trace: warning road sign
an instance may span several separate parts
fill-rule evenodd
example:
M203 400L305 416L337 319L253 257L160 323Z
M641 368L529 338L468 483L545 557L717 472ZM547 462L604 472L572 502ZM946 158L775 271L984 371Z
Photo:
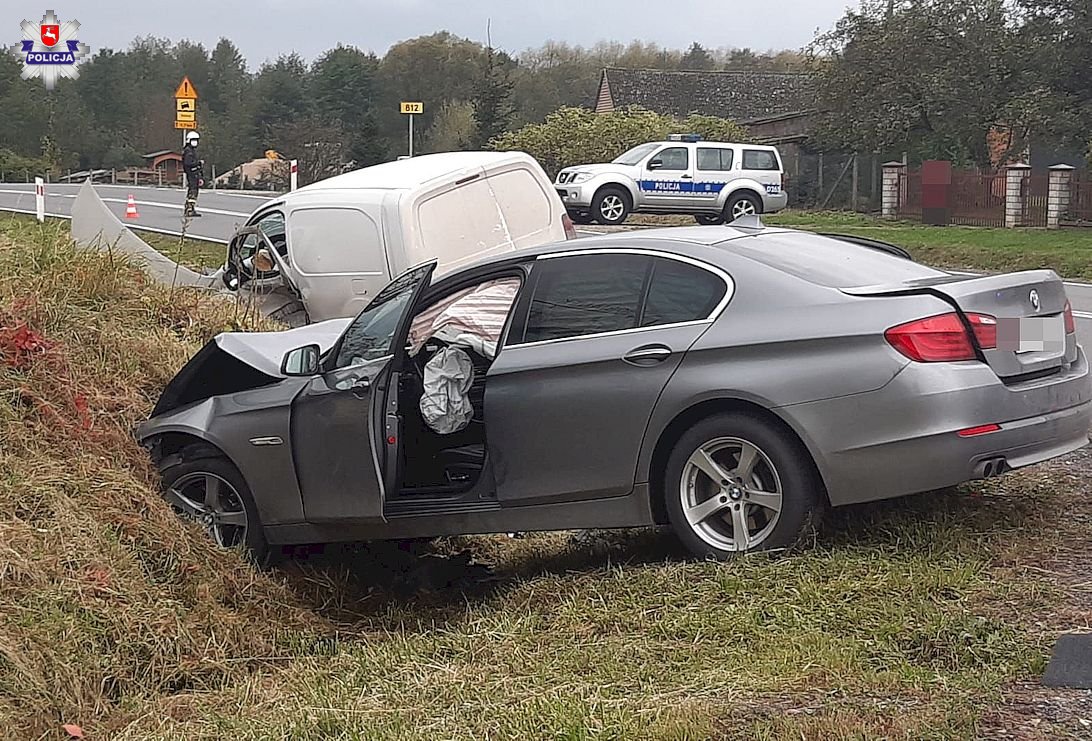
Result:
M197 92L188 77L184 77L177 89L174 95L175 98L191 99L196 100L198 96Z
M178 112L194 112L196 109L196 100L191 98L178 98L176 101L176 108Z

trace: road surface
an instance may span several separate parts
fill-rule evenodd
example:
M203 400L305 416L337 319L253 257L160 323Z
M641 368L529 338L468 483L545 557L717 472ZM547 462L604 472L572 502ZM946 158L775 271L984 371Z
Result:
M182 228L182 213L185 195L182 189L96 184L95 189L110 209L130 227L177 235ZM232 235L255 209L271 198L263 195L239 194L221 190L205 190L199 196L198 210L204 216L192 220L187 233L195 238L226 244ZM0 183L0 210L34 213L35 207L33 184ZM47 184L46 189L46 211L48 215L70 218L71 207L81 184ZM129 193L134 196L139 216L136 220L124 219Z
M181 229L184 191L180 189L129 186L125 185L95 185L96 190L110 209L130 227L177 235ZM251 213L272 198L262 195L233 193L225 190L201 192L198 210L205 216L192 220L187 234L196 238L225 244ZM1077 320L1078 336L1083 347L1092 349L1092 284L1067 282L1065 286ZM34 212L33 184L0 183L0 211ZM46 188L46 210L48 215L69 218L72 203L81 185L75 184L48 184ZM129 193L134 195L139 214L139 219L129 220L124 218ZM581 229L579 234L590 235L597 232Z

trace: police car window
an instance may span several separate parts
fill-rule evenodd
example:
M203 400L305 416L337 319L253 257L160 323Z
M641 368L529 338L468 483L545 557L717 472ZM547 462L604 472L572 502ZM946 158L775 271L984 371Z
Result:
M743 169L752 170L780 170L777 160L773 152L766 150L743 150Z
M662 162L661 170L683 170L688 169L688 149L684 147L672 147L662 151L653 159Z
M640 163L643 159L654 151L659 145L655 143L646 143L632 148L613 160L613 163L625 165L635 165Z
M726 171L731 169L733 164L733 150L729 149L711 148L698 148L697 153L697 169L705 171Z

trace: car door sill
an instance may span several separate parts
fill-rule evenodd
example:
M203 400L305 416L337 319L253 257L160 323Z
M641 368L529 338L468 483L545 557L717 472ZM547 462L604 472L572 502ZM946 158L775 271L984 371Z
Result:
M389 519L395 518L414 517L459 513L474 513L499 509L501 505L496 501L474 501L452 500L451 498L439 499L432 498L424 499L404 499L387 502L384 508L384 516Z

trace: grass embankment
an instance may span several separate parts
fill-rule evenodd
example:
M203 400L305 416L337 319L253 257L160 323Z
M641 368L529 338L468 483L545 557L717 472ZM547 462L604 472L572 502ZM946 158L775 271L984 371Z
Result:
M612 545L574 547L561 535L451 540L438 547L442 554L465 548L495 568L495 579L435 586L413 594L389 588L387 577L416 558L364 553L299 562L273 574L257 575L232 553L216 553L195 529L178 522L154 494L154 476L128 428L146 414L162 385L205 339L235 322L232 308L187 292L161 290L107 256L71 249L61 226L0 220L0 649L0 735L57 737L61 723L79 723L89 738L496 739L736 739L967 738L1004 722L1004 693L1041 670L1055 631L1092 619L1080 594L1087 577L1064 581L1065 564L1087 562L1092 523L1085 493L1089 461L1024 473L973 489L836 512L815 546L792 558L753 557L722 565L684 562L667 536L648 532L622 535ZM1061 735L1053 717L1036 728L1043 739Z
M1058 230L985 228L953 226L939 227L903 222L894 222L864 215L842 212L789 211L761 216L764 223L808 230L858 235L886 241L904 247L920 262L943 268L990 272L1051 268L1067 279L1092 281L1092 230L1075 228ZM634 224L693 225L691 217L655 217L638 215L630 218Z

